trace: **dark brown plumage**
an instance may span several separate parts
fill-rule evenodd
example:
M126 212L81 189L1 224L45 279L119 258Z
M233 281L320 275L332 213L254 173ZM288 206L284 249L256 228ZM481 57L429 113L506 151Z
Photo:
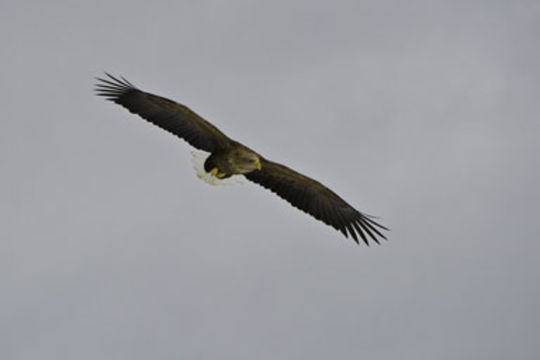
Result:
M369 246L368 237L379 244L379 238L387 239L380 231L388 229L378 223L370 216L356 210L331 190L317 181L299 173L285 166L268 160L252 150L229 138L213 125L185 106L165 98L141 91L124 78L117 78L107 74L107 78L99 78L95 90L97 94L122 106L161 128L183 139L196 148L211 153L204 165L205 170L220 179L236 175L243 175L249 180L270 190L297 208L340 231L347 237L351 235L355 242L359 244L359 237Z

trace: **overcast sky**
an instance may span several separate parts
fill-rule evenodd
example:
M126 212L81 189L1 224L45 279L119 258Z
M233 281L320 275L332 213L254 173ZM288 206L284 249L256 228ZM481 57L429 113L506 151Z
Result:
M0 358L5 360L186 359L538 359L540 324L540 220L540 98L540 3L536 1L86 1L0 1L0 127ZM359 246L253 183L212 188L195 177L189 145L91 93L95 78L105 71L124 76L142 89L183 102L231 136L263 154L320 180L360 210L377 216L392 230L383 246Z

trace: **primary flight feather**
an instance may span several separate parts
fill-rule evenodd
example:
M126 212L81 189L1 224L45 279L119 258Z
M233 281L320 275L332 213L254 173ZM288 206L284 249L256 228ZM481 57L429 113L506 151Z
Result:
M351 235L355 242L359 244L359 236L367 245L369 238L379 244L379 238L387 239L380 231L389 229L374 221L372 217L356 210L330 189L320 183L285 166L266 159L251 149L228 137L213 125L185 106L168 99L142 91L125 79L106 74L108 78L99 78L95 90L97 94L122 106L157 126L183 139L196 148L211 153L204 162L204 172L217 180L223 180L235 175L243 175L249 180L270 190L297 208L340 231L347 237Z

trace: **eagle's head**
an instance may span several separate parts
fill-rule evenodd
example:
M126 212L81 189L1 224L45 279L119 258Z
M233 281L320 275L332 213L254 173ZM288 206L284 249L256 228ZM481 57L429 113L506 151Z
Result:
M252 152L240 152L234 159L234 164L235 170L239 173L245 174L254 171L259 170L259 172L262 168L261 162L259 157L256 153Z

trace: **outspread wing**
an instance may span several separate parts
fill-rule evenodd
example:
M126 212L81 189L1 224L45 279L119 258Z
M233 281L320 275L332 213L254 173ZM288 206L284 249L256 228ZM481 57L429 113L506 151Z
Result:
M371 216L359 212L328 188L320 183L285 166L265 159L261 159L262 170L245 174L246 178L270 190L297 208L340 231L347 237L351 235L357 244L359 243L358 234L368 246L368 236L379 245L379 238L386 239L380 230L388 230L387 228L374 221Z
M196 148L209 152L213 152L219 149L224 149L230 146L231 140L213 125L185 106L168 99L142 91L123 78L119 79L106 73L108 79L97 78L98 82L95 88L97 94L126 108L131 112L139 115L143 118L157 126L183 139Z

